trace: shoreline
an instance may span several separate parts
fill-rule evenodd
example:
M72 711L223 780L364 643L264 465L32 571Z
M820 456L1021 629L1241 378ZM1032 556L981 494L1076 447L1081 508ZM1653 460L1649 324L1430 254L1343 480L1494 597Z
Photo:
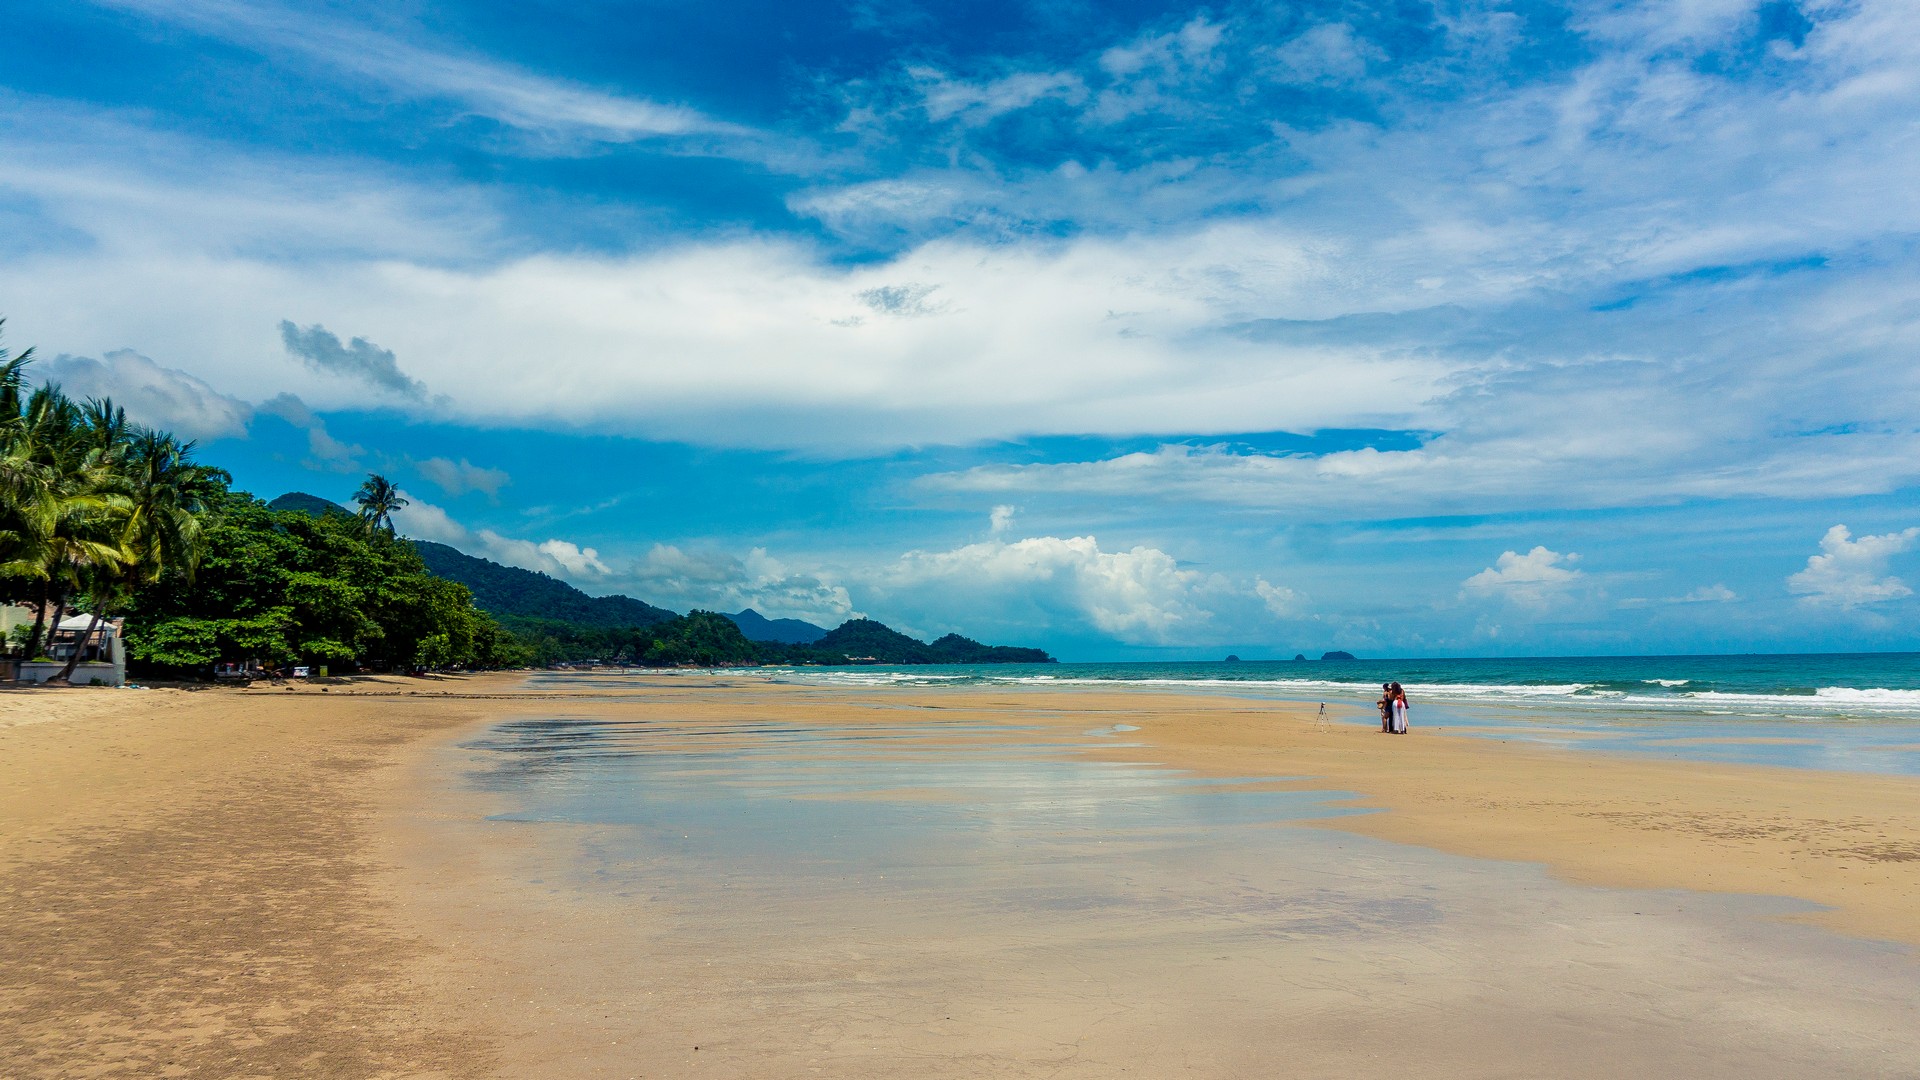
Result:
M560 1015L525 1016L512 1003L553 957L525 930L527 913L551 909L551 887L510 878L508 867L560 856L540 848L543 827L473 828L501 799L465 783L456 749L464 738L517 715L621 716L722 723L773 717L798 724L896 722L904 711L929 722L984 723L1041 731L1076 754L1305 790L1354 792L1340 804L1384 812L1278 823L1360 835L1474 858L1544 865L1554 877L1587 886L1792 897L1827 908L1783 917L1871 941L1920 946L1909 899L1920 894L1920 781L1901 776L1657 761L1421 732L1389 738L1360 725L1315 723L1311 711L1220 696L991 687L887 689L740 684L718 674L640 676L616 689L525 687L524 673L437 681L381 680L293 691L46 691L0 701L0 891L16 917L1 927L0 1072L30 1074L178 1066L185 1072L383 1075L522 1075L532 1046L555 1052ZM626 910L586 913L556 941L591 950L597 920L639 918ZM1089 745L1088 729L1128 725L1123 744Z

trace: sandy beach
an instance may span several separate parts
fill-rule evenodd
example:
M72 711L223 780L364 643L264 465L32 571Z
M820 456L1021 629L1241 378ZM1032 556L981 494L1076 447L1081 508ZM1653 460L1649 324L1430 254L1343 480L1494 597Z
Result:
M1402 739L1242 699L1126 692L824 689L675 673L607 686L504 675L438 680L371 679L302 689L15 692L0 697L0 890L10 916L0 928L0 1075L377 1076L897 1075L910 1061L920 1075L1246 1075L1251 1069L1312 1075L1607 1075L1712 1060L1729 1075L1900 1075L1920 1054L1899 1023L1914 984L1912 897L1920 894L1920 783L1906 778L1623 758L1421 731ZM983 901L831 883L798 902L743 874L701 920L666 858L621 868L608 828L488 820L514 807L512 791L473 785L474 738L503 721L559 716L696 734L709 751L750 743L749 723L852 730L912 723L915 754L1023 752L1232 781L1250 791L1352 792L1337 805L1382 811L1302 821L1293 878L1239 878L1237 903L1197 913L1218 867L1159 854L1132 864L1136 888L1185 899L1114 922ZM1419 939L1357 919L1358 907L1431 885ZM1290 894L1291 931L1254 944L1245 913L1307 879L1340 882ZM1061 866L1098 878L1092 828L1054 839ZM1826 978L1863 996L1824 1010L1798 1000L1785 968L1796 968L1815 1002ZM1391 1016L1368 1006L1409 984L1434 1007ZM583 851L642 883L582 884ZM1308 908L1335 930L1319 941L1297 919ZM940 793L900 791L879 794L899 804ZM1124 740L1087 740L1093 730L1125 730ZM883 898L855 913L846 897Z

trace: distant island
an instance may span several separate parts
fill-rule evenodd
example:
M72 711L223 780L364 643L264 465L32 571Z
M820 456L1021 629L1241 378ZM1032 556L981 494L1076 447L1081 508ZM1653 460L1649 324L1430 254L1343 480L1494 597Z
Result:
M695 610L684 615L624 595L594 596L544 573L500 564L433 541L409 540L431 575L466 586L476 607L498 621L541 663L593 661L668 666L888 664L892 665L1053 663L1057 660L1041 649L986 644L951 633L927 644L870 619L852 619L831 630L797 619L769 619L750 608L731 614ZM304 492L290 492L271 501L268 508L317 516L355 516L342 506Z
M1356 660L1357 658L1354 654L1344 651L1336 650L1322 653L1321 660L1347 661Z

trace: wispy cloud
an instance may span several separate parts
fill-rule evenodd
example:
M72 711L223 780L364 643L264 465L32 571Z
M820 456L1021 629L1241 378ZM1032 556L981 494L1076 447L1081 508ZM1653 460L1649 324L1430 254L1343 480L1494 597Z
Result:
M414 469L449 495L456 497L469 492L480 492L492 497L497 497L501 489L512 481L505 470L474 465L464 457L457 461L442 457L431 457L410 462Z
M308 467L336 473L351 473L361 471L361 458L368 454L365 447L340 441L333 436L322 419L300 398L292 394L283 393L257 406L257 413L278 417L306 432L310 456L305 463Z
M275 3L256 3L243 0L96 0L100 5L126 11L273 54L301 56L395 93L448 100L468 111L522 131L551 138L626 142L640 139L697 136L747 137L749 130L713 119L691 108L609 92L534 73L490 57L467 54L437 44L410 41L335 17L318 16Z

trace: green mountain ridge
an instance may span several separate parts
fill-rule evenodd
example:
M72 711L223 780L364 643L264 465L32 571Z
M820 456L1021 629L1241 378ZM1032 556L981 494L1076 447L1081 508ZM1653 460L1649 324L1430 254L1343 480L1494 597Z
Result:
M630 627L654 625L676 618L678 613L623 595L592 596L567 583L540 572L505 565L466 554L450 546L430 541L412 540L413 545L434 574L467 585L477 606L503 619L528 618L554 620L600 627Z
M770 620L749 608L737 614L693 611L684 616L624 595L594 596L544 573L496 563L435 541L407 540L433 575L468 587L474 604L523 639L541 661L597 659L668 665L795 664L839 665L848 663L937 664L1048 663L1055 659L1040 649L988 645L951 633L928 645L870 619L849 620L831 631L795 619ZM321 516L353 513L336 503L302 492L289 492L268 503L271 509Z

